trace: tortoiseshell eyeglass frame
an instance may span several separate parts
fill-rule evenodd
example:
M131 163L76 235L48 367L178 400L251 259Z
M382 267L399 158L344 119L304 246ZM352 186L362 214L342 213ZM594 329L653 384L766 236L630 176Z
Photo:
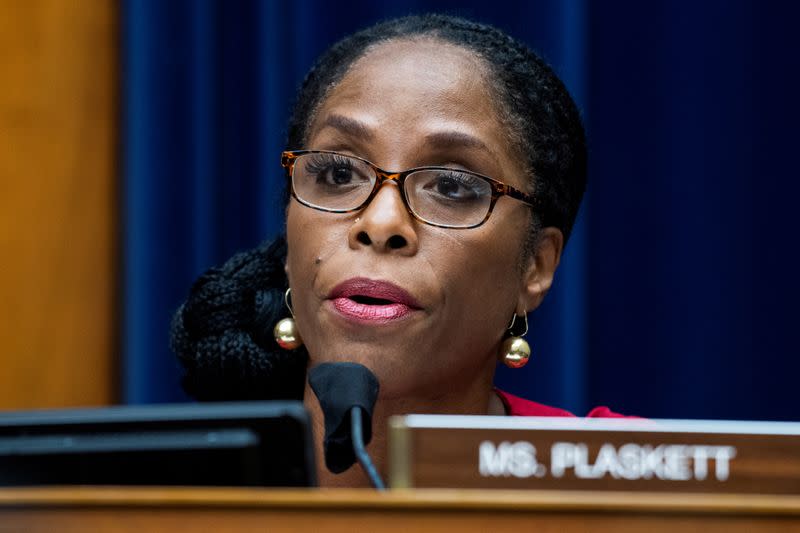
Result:
M533 208L538 206L536 200L530 195L506 184L484 175L461 169L433 166L416 167L400 172L392 172L382 169L366 159L333 151L321 150L282 151L281 164L286 172L290 185L292 197L305 206L322 211L336 213L346 213L358 211L370 203L385 181L393 181L398 185L402 200L408 212L416 219L426 224L438 227L457 229L468 229L477 227L486 222L492 213L497 200L502 196L507 195L520 201ZM484 218L475 224L467 225L449 225L432 222L419 216L409 205L404 186L405 180L412 173L431 170L456 171L484 180L490 184L492 193L489 208ZM298 157L314 153L331 154L358 160L368 165L377 176L372 190L367 198L358 206L348 209L331 209L311 204L297 196L292 179L295 162Z

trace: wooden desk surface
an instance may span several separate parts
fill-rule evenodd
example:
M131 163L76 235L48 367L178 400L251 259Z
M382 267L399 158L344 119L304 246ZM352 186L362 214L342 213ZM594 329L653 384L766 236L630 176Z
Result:
M51 532L169 532L326 531L530 531L630 531L665 532L694 531L730 533L740 531L800 531L800 496L611 493L544 491L411 490L380 493L371 490L313 489L169 488L59 487L55 488L17 488L0 490L0 531Z

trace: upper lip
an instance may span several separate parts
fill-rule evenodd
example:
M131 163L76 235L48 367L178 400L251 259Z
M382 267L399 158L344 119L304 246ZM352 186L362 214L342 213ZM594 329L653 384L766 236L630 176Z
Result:
M330 299L341 298L351 298L355 296L361 296L386 300L396 303L400 303L412 308L422 308L413 296L404 289L390 282L385 281L373 280L366 278L351 278L340 283L334 287L329 296Z

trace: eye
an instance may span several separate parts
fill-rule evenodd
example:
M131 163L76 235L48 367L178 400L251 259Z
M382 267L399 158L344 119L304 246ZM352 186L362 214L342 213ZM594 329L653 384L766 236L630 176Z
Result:
M435 175L429 175L422 189L427 193L441 197L443 199L462 202L467 202L476 200L482 197L487 185L484 180L468 174L456 172L437 171Z
M336 154L314 154L309 159L304 168L304 172L319 186L338 188L360 185L371 182L361 162L349 157Z
M333 183L341 185L352 181L352 171L350 168L342 167L334 167L330 172L330 176L329 181L332 181Z

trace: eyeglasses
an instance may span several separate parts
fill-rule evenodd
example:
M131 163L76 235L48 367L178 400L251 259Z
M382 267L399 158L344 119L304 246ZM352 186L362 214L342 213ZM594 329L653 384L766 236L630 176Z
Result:
M398 172L388 172L361 158L330 151L302 151L283 151L281 161L291 183L291 193L298 202L309 207L327 212L342 213L357 211L369 203L385 181L394 181L399 187L403 201L407 209L416 219L434 226L449 228L473 228L481 225L488 219L499 197L507 195L531 206L535 205L531 196L513 187L485 176L465 170L442 167L420 167Z

